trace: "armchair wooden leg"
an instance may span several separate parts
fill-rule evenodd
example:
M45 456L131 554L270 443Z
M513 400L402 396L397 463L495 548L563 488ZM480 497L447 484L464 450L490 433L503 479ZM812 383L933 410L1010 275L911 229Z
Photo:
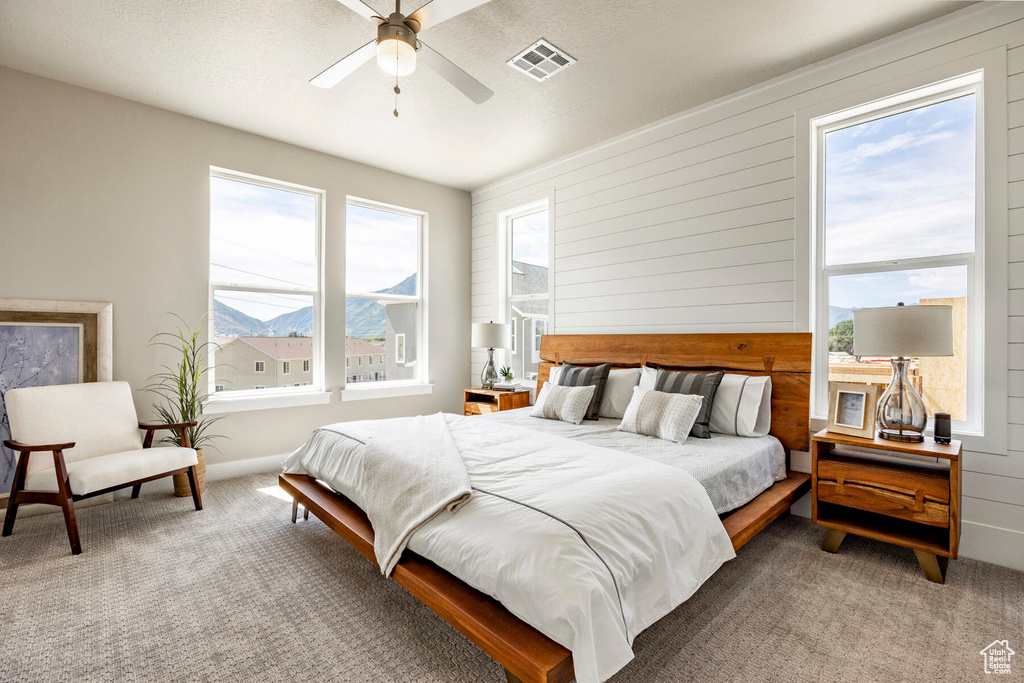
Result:
M203 506L201 498L201 493L198 486L198 479L196 470L196 466L192 466L188 469L187 474L195 509L198 511L203 509Z
M2 536L9 536L12 532L19 505L17 501L17 493L24 488L24 482L26 477L27 465L29 454L28 452L22 452L19 457L13 482L8 501L8 506L6 510L2 533Z
M57 478L58 496L63 513L73 555L81 554L82 550L74 505L62 452L54 451L55 471Z
M131 498L136 500L139 496L141 491L141 484L137 484L132 487L132 491Z

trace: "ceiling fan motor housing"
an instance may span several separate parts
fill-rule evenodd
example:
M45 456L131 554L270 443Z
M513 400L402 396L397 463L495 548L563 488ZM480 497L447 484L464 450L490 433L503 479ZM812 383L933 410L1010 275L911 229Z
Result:
M396 12L391 14L387 21L378 26L378 44L387 40L399 40L409 45L414 49L418 49L417 40L418 23L411 19L408 19L401 14Z

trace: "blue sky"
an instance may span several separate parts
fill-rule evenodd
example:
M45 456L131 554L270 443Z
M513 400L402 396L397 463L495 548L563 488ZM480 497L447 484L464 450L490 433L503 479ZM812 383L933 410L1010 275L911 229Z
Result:
M826 138L826 166L825 245L827 266L967 252L974 250L975 170L975 98L969 95L827 133ZM915 304L919 299L967 295L966 268L959 267L835 277L830 280L830 304L848 308L893 305L899 301Z
M316 284L315 232L316 224L316 199L310 195L269 188L244 182L213 177L210 182L211 222L211 280L242 285L256 284L285 288L313 288ZM216 298L222 302L260 320L265 320L310 305L312 300L307 296L226 292Z
M513 220L512 250L512 259L536 265L547 267L549 255L548 230L548 212L546 209L541 211L523 216Z

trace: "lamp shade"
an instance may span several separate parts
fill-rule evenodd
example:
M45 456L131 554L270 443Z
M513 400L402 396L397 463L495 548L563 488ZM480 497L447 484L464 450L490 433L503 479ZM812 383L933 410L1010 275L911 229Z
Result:
M511 328L508 324L488 322L490 323L474 323L472 327L472 346L479 348L509 348L511 345Z
M859 356L910 357L953 356L952 323L952 306L905 306L901 305L889 307L854 309L854 343L853 354Z

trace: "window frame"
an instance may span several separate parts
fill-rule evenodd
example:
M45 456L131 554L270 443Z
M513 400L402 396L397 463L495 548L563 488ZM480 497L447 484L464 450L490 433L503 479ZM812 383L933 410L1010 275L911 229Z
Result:
M282 374L286 375L291 373L291 361L285 360L282 363Z
M254 373L265 373L265 369L266 365L265 361L261 360L254 360Z
M816 331L818 303L815 267L817 262L816 205L817 142L812 122L823 117L839 115L852 116L858 109L871 110L881 101L895 102L902 93L908 101L928 95L927 89L937 92L951 88L960 79L983 76L977 95L983 114L977 120L982 141L976 150L978 181L976 220L982 221L984 247L974 253L982 259L984 307L976 306L985 323L975 330L974 352L985 354L978 365L982 390L974 394L982 417L983 434L963 433L954 425L955 438L961 439L966 451L1003 456L1008 452L1007 418L1009 378L1007 353L1009 297L1007 271L1008 226L1007 215L1007 135L1006 48L1001 46L925 69L912 69L899 62L873 70L860 81L862 86L816 102L796 111L796 206L795 263L798 276L795 285L796 304L794 330ZM815 409L820 391L819 355L815 353L811 391L812 431L826 427L823 419ZM806 469L805 456L801 455L799 468Z
M427 259L429 228L429 213L424 211L348 195L346 199L346 221L349 206L353 205L369 209L402 215L415 218L418 224L418 241L416 295L385 294L357 291L348 291L346 279L345 300L354 298L396 303L416 303L416 333L415 338L417 351L415 377L411 379L349 382L347 377L342 389L342 399L381 398L410 394L430 393L432 386L429 381L428 286ZM396 334L396 349L398 337L406 338L406 333ZM363 365L361 356L358 364ZM399 361L396 354L396 363L405 361Z
M821 417L827 412L829 279L836 276L885 272L895 272L965 265L968 274L967 309L967 385L966 389L967 419L953 422L953 428L960 434L983 434L983 403L979 404L978 397L983 391L979 381L984 376L984 350L978 348L977 331L984 323L984 169L976 166L975 177L974 248L972 252L827 265L825 261L825 214L826 192L825 163L826 159L825 138L828 133L859 125L970 95L974 95L976 164L981 162L979 152L984 143L983 98L981 73L968 74L938 90L935 86L926 87L918 97L914 91L873 103L869 108L863 106L851 114L842 112L814 120L816 177L815 188L815 233L816 341L814 353L817 368L814 417ZM934 420L929 416L929 428Z
M209 166L209 180L216 178L310 196L315 200L314 258L317 265L314 288L291 287L270 287L262 285L241 285L229 282L213 281L207 265L208 293L208 314L212 320L215 308L215 298L218 292L239 292L311 296L313 306L312 359L312 380L308 386L267 388L216 393L216 348L213 324L208 325L208 339L211 343L208 353L208 390L210 394L207 410L211 414L246 410L326 403L330 402L330 394L326 390L323 313L324 309L324 281L323 248L326 211L326 192L321 189L215 166ZM207 237L207 245L213 240L212 220Z
M512 277L512 223L516 219L546 210L548 214L547 234L548 238L548 295L522 295L515 297L515 301L548 299L548 314L540 317L546 321L546 334L554 334L555 287L554 210L554 188L540 195L534 195L533 199L511 203L497 213L496 235L498 272L497 289L497 321L510 325L512 329L512 348L497 350L501 365L512 366L513 358L519 350L532 356L532 334L530 344L524 339L520 341L519 336L526 337L526 329L522 335L517 334L512 308L513 298L511 293ZM534 330L533 316L531 320L530 332ZM527 359L526 365L534 364ZM519 375L518 369L512 368Z

